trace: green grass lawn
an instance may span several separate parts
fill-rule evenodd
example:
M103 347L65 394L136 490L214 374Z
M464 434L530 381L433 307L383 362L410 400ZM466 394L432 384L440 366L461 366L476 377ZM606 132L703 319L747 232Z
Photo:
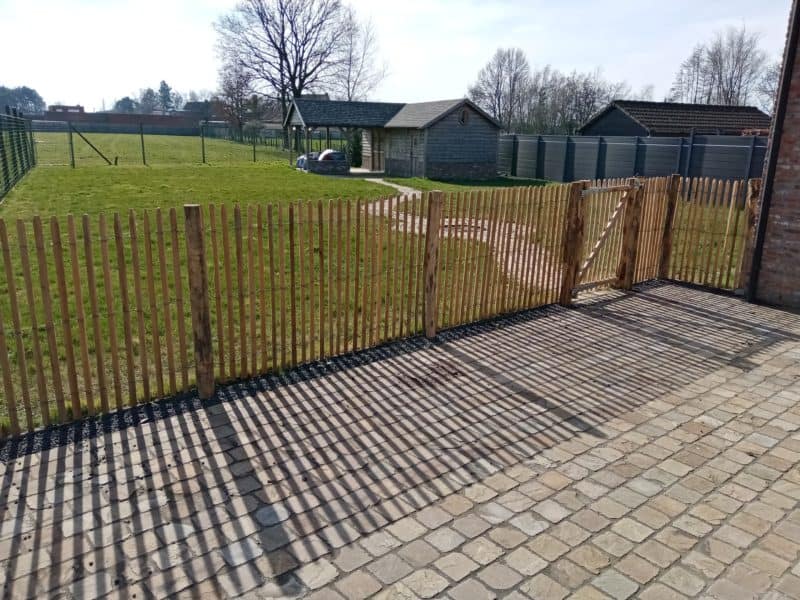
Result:
M8 195L0 206L0 219L27 218L36 215L97 214L148 208L181 206L187 203L210 204L262 204L295 200L312 200L336 198L375 198L389 194L393 190L380 184L359 179L333 178L300 172L288 166L288 162L274 161L252 164L231 164L220 166L198 164L144 167L120 167L96 166L73 169L66 167L35 167Z
M202 142L199 136L144 135L144 142L147 165L182 164L202 164ZM142 153L140 136L133 134L84 133L86 138L113 163L116 158L118 166L142 166ZM58 166L69 165L69 142L66 132L34 132L34 139L38 164L45 166ZM223 139L205 138L206 163L212 165L239 163L253 163L253 150L251 145L231 142ZM77 134L73 134L73 139L76 167L95 166L105 166L106 162ZM283 158L288 165L288 156L274 146L256 145L256 162Z
M489 180L473 181L463 180L443 181L425 178L416 177L410 178L396 178L390 177L385 179L390 182L406 186L423 191L431 191L436 190L457 192L472 189L491 187L521 187L546 185L550 183L544 180L503 177L497 177Z

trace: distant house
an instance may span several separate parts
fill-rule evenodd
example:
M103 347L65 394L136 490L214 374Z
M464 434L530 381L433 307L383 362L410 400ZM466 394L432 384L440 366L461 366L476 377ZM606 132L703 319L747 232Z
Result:
M85 111L83 105L57 105L49 105L46 112L59 114L66 113L84 113Z
M308 138L314 130L335 128L344 129L360 129L362 133L362 166L372 171L381 171L390 176L447 179L486 179L496 176L498 144L500 126L494 119L468 99L462 99L405 104L398 103L332 101L310 100L305 97L294 99L285 123Z
M765 131L769 129L771 117L756 107L620 100L615 100L585 123L577 132L582 135L603 136L629 136L674 137L689 136L693 134L720 135L742 135L754 131Z
M206 100L202 101L187 101L180 112L195 117L199 120L212 120L210 121L223 120L225 117L224 106L222 102L218 100Z

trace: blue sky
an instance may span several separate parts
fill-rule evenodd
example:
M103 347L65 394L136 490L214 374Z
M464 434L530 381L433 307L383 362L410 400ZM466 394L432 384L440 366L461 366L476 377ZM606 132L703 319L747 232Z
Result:
M375 100L416 101L463 96L480 68L499 46L519 46L525 50L533 66L551 65L563 71L601 69L608 79L626 80L636 89L652 83L659 100L667 91L677 67L695 43L709 38L716 29L743 24L761 35L763 48L776 60L782 53L790 0L560 0L404 0L398 3L381 0L350 0L361 16L372 19L379 36L382 56L390 73L375 95ZM0 38L0 85L28 85L39 90L47 102L82 103L91 111L111 106L113 100L165 80L179 91L216 88L218 60L212 23L235 4L235 0L0 0L2 31Z

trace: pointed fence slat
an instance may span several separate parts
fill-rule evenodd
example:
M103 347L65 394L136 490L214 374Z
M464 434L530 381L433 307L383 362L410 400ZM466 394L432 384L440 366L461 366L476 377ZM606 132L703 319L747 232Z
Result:
M214 320L216 324L217 365L219 378L224 381L226 380L225 342L225 321L222 306L222 297L219 261L220 259L218 245L217 212L214 205L210 205L208 210L209 214L211 245L211 256L213 277L214 295Z
M34 427L33 416L28 377L28 366L22 332L22 328L14 270L12 262L7 229L5 221L0 218L0 249L2 253L12 320L14 342L17 358L17 370L23 405L27 430L32 431Z
M131 263L133 271L134 291L140 366L140 375L142 386L142 394L145 399L151 398L149 365L146 344L147 338L142 290L141 285L141 276L136 219L132 209L129 213L129 236L131 247ZM137 398L133 397L131 402L136 404Z
M163 216L160 209L156 210L156 220L157 240L159 260L159 269L164 320L165 332L165 339L169 388L170 394L175 394L177 390L173 335L172 316L168 279L168 267L166 257L166 249L164 229Z
M51 217L51 231L53 255L56 271L56 278L62 328L68 386L72 419L80 418L82 414L80 403L80 395L78 390L77 371L74 350L71 320L64 263L64 255L59 223L56 217Z
M49 280L47 255L41 218L37 216L33 220L33 226L41 295L48 352L51 370L50 379L54 393L60 423L67 422L67 416L60 365L58 354L58 347L55 331Z
M154 259L152 249L152 237L149 213L145 210L143 218L145 256L148 300L150 313L149 317L152 335L152 342L157 396L161 398L164 394L162 353L161 347L158 311L153 263ZM215 288L218 294L218 284L215 284Z
M185 279L182 275L179 235L178 230L177 212L176 208L170 208L170 220L172 255L173 279L175 294L176 315L178 336L179 360L181 371L181 390L187 390L189 385L188 374L188 353L186 330L186 315L184 307L184 287Z

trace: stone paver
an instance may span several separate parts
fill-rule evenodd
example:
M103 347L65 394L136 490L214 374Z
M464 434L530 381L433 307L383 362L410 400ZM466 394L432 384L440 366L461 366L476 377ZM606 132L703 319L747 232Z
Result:
M800 316L666 283L655 284L628 295L612 292L592 296L573 310L550 307L461 333L443 333L439 345L412 341L292 375L220 389L218 403L187 401L187 407L118 431L13 456L0 447L0 585L7 597L220 598L495 598L800 598Z

